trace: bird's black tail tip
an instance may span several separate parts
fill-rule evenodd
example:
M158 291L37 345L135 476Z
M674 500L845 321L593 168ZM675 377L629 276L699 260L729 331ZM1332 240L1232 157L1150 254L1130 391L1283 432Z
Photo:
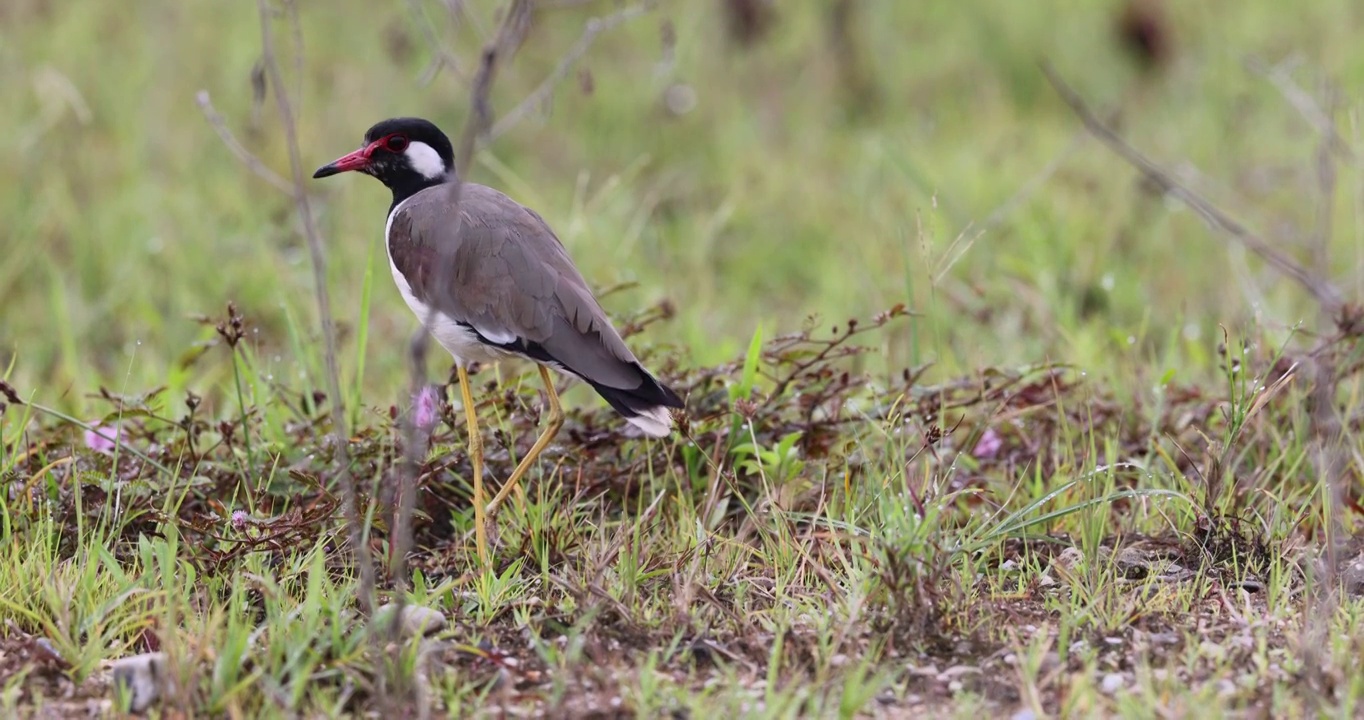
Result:
M639 369L645 381L637 388L626 390L593 384L594 389L618 412L630 423L647 435L658 438L666 437L672 432L673 422L671 408L681 408L684 404L681 398L672 390L658 381L641 366Z

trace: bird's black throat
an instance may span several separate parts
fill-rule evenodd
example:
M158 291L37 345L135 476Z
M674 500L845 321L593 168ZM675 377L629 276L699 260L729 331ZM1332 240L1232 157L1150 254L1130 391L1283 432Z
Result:
M409 172L399 174L391 179L387 177L375 175L392 191L392 202L387 213L392 213L395 208L405 200L428 188L445 185L446 179L430 179L418 173L409 171Z

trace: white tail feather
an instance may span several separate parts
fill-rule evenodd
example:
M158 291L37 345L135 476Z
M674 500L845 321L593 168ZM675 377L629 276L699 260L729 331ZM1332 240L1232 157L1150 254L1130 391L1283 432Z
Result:
M640 415L626 418L628 422L637 427L647 435L658 438L667 437L672 431L672 416L669 408L664 406L656 406L640 411Z

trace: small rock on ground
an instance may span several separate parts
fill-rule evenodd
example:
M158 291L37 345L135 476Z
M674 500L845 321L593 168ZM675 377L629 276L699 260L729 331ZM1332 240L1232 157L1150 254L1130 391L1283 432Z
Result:
M1115 693L1123 687L1125 683L1123 676L1118 673L1111 673L1104 676L1101 682L1101 691L1106 694L1111 695Z
M418 605L406 604L402 608L403 612L401 625L404 637L426 637L440 632L446 626L446 620L443 614L436 610ZM397 607L396 603L389 603L380 607L375 614L376 620L381 623L391 622L392 613L396 611Z
M129 710L139 713L143 712L156 702L167 689L169 679L166 673L166 655L160 651L123 658L110 663L114 686L125 688L130 698Z

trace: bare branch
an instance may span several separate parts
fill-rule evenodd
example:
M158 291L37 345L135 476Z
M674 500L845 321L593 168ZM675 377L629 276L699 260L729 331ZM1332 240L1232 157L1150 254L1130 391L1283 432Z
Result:
M1284 98L1302 117L1311 126L1324 137L1331 151L1339 154L1349 160L1354 161L1354 154L1348 143L1340 136L1332 116L1334 108L1324 109L1313 97L1294 81L1287 67L1283 63L1270 66L1257 59L1250 59L1246 64L1249 69L1267 79L1282 94Z
M523 41L530 27L532 0L511 0L497 36L482 49L480 63L470 90L470 111L455 160L456 168L448 182L451 201L451 212L456 219L456 238L462 230L462 214L459 207L464 178L472 163L476 139L485 132L491 121L489 97L499 63L510 60ZM414 413L408 413L404 426L405 450L399 485L399 504L391 538L390 577L396 587L407 587L407 556L412 544L411 517L415 505L416 479L425 449L425 441L420 436ZM426 380L426 356L434 312L412 338L409 346L411 398L417 398ZM447 273L453 261L445 255L459 243L450 243L440 247L434 281L437 287L448 281ZM399 636L406 598L400 592L390 632L394 638Z
M1336 614L1340 599L1337 586L1340 544L1347 538L1341 518L1346 510L1345 497L1346 480L1344 472L1349 463L1342 420L1335 403L1337 380L1336 367L1328 353L1321 353L1314 361L1314 378L1306 403L1310 422L1309 457L1324 485L1328 502L1325 527L1324 552L1318 556L1308 602L1312 611L1304 616L1306 642L1302 644L1304 666L1319 688L1323 680L1321 648L1329 645L1330 619Z
M452 199L457 199L461 182L471 166L478 140L492 124L492 114L489 98L493 81L501 64L509 60L519 48L529 30L533 0L512 0L496 37L482 49L480 65L475 75L471 92L470 113L461 138L456 161L457 170L455 181L451 183L450 192Z
M1079 118L1090 133L1141 173L1146 179L1164 192L1182 202L1212 226L1259 256L1282 273L1297 282L1309 292L1329 315L1338 316L1344 304L1340 292L1325 278L1319 276L1277 249L1264 239L1196 192L1183 184L1170 173L1154 163L1130 145L1096 116L1073 89L1061 79L1049 64L1043 63L1042 69L1050 83L1063 100Z
M295 196L295 187L270 169L238 141L227 125L225 120L216 110L212 104L208 91L200 90L196 95L196 101L207 120L225 146L252 172L271 185L292 198Z
M1313 234L1312 251L1313 268L1321 277L1329 273L1329 244L1333 229L1333 215L1337 173L1335 165L1336 155L1353 163L1355 156L1353 151L1339 133L1334 117L1338 108L1339 92L1330 82L1323 82L1325 98L1324 105L1299 85L1292 76L1287 62L1269 66L1255 58L1246 62L1249 69L1265 78L1276 87L1284 98L1321 137L1316 156L1317 186L1320 194L1316 227Z
M1335 124L1328 113L1329 129L1323 133L1316 155L1316 164L1319 198L1316 229L1314 228L1312 250L1314 271L1322 277L1330 272L1330 242L1333 235L1333 220L1337 182L1337 171L1332 150L1333 144L1332 138L1336 137ZM1336 99L1333 91L1329 102L1334 110Z
M547 103L555 88L568 74L575 63L585 55L600 34L651 11L657 4L658 0L646 0L606 16L589 19L579 39L559 61L556 66L544 80L516 106L505 114L482 140L480 147L485 146L511 129L520 122L531 112Z
M438 38L433 24L426 17L421 3L417 0L408 0L409 11L418 27L419 31L433 53L433 57L427 68L422 73L418 81L418 85L425 85L432 81L443 67L450 67L462 80L467 76L461 65L457 56L444 48ZM456 9L452 7L448 9L453 17L456 13Z
M1346 511L1344 471L1348 464L1343 421L1335 400L1340 374L1334 358L1330 352L1315 352L1313 359L1313 381L1306 399L1310 433L1308 441L1309 456L1326 490L1325 550L1318 562L1309 602L1314 611L1306 615L1305 635L1310 639L1303 644L1303 662L1319 688L1322 682L1319 655L1329 633L1329 620L1336 611L1339 600L1336 587L1340 545L1345 537L1342 518ZM1330 269L1329 253L1337 185L1337 157L1354 162L1355 154L1338 132L1334 117L1338 107L1338 90L1329 82L1323 83L1325 99L1323 104L1295 82L1284 63L1270 67L1253 60L1248 63L1249 68L1269 80L1287 101L1320 136L1315 155L1316 187L1318 195L1316 224L1311 239L1312 266L1318 275L1324 276ZM1350 317L1329 312L1343 331ZM1333 339L1323 343L1322 350L1338 341Z
M261 31L262 59L276 102L277 112L284 130L291 170L292 196L302 223L312 262L316 298L323 331L325 358L334 448L338 456L337 478L342 491L350 547L354 555L360 582L359 603L363 612L370 613L374 606L374 572L365 538L363 519L353 478L350 473L349 454L346 447L347 429L336 356L336 336L327 286L326 259L321 238L312 214L304 183L305 175L298 143L296 121L277 58L272 27L273 18L268 0L257 0Z

